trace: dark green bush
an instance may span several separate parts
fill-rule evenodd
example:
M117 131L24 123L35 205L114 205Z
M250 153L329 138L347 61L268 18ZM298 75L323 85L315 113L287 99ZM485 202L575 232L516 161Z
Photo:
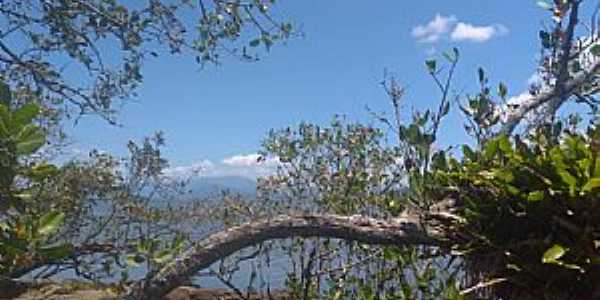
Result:
M473 280L496 282L490 285L496 294L505 299L578 299L582 296L597 295L600 291L596 286L600 279L600 128L591 126L585 134L566 131L553 140L545 134L539 133L525 139L502 136L489 140L477 151L464 146L462 162L452 159L440 164L434 180L452 193L458 204L457 216L459 220L453 227L455 247L464 257L468 271Z

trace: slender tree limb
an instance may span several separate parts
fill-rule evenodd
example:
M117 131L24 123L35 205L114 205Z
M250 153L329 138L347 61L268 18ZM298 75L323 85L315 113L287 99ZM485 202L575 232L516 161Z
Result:
M579 6L581 2L580 0L572 0L570 4L570 14L568 23L561 48L561 55L559 59L559 69L556 82L555 91L558 97L554 97L550 102L548 114L553 119L557 111L570 95L566 94L564 90L565 86L564 85L569 77L569 73L568 66L571 59L571 51L573 44L575 29L578 23Z
M152 274L130 293L124 299L159 299L170 291L186 281L190 277L221 259L250 246L269 240L296 237L319 237L336 238L370 244L393 245L401 246L406 245L440 245L442 234L432 229L423 228L417 217L398 218L389 220L382 220L359 216L317 215L305 215L295 216L283 215L270 219L251 222L216 233L190 247L189 249L156 273Z
M543 91L536 95L532 95L529 99L508 108L506 120L505 120L499 133L503 134L510 135L519 124L526 114L548 102L558 98L568 98L578 91L581 87L587 84L594 84L594 77L598 76L600 72L600 61L595 63L587 70L581 71L572 78L564 83L563 88L560 92L555 89L548 89Z

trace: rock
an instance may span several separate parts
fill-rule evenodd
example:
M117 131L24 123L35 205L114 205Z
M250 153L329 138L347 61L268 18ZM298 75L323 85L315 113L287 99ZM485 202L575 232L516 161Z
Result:
M235 300L244 299L231 290L224 289L206 288L183 287L179 287L163 298L166 300ZM245 299L254 300L260 300L264 299L275 300L292 300L287 293L281 292L275 292L268 295L250 294L249 298Z
M106 300L113 299L118 296L116 289L109 286L100 286L91 284L73 283L47 283L45 284L27 288L16 295L8 295L11 291L0 289L0 300L4 299L27 300ZM166 300L235 300L244 299L231 290L210 288L199 288L186 286L182 286L174 290L163 298ZM281 292L275 292L268 295L251 294L247 299L250 300L292 300L287 293Z

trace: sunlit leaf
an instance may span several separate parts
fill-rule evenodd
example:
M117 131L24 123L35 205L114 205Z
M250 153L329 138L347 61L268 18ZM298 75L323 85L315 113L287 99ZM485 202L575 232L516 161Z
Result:
M29 124L21 129L16 139L16 153L19 155L27 155L33 153L43 146L46 140L45 136L41 130L35 125Z
M499 143L498 140L494 139L489 141L485 144L483 154L485 159L487 160L491 160L495 155L496 154L499 147Z
M63 212L57 212L55 211L47 213L40 218L38 230L38 234L43 236L55 233L59 228L62 224L65 216Z
M45 247L40 249L40 254L45 258L49 260L56 260L64 258L68 256L73 252L73 248L72 245L68 244L63 244L61 245Z
M167 250L163 250L159 252L153 257L154 262L158 263L159 264L163 264L167 262L172 259L173 256L171 251Z
M12 121L15 125L19 127L24 126L30 123L39 113L40 109L38 105L33 103L29 103L24 105L20 108L15 111L12 116Z
M542 263L554 263L563 256L569 250L558 244L555 244L550 248L545 251L542 257Z
M533 191L535 192L530 192L527 197L527 200L531 202L535 202L543 200L544 196L544 193L541 191Z
M565 183L571 188L573 188L576 184L576 178L572 175L566 170L565 169L561 169L559 170L558 171L558 175L560 176L564 183Z
M594 190L592 189L596 189L600 188L600 178L592 178L582 187L582 191L584 192L588 192Z

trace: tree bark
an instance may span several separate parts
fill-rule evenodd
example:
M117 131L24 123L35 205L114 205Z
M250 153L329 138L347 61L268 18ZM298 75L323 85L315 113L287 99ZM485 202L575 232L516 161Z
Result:
M600 72L600 61L595 63L587 70L581 71L571 79L563 83L561 90L553 89L548 89L519 104L515 107L509 109L507 119L502 126L500 133L510 136L514 130L520 123L527 113L551 101L558 101L555 99L565 99L571 96L578 91L578 89L587 84L595 83ZM559 106L565 102L563 101L559 101ZM559 109L557 106L555 110Z
M127 295L125 299L159 299L184 282L199 271L228 256L247 247L269 240L297 237L321 237L336 238L368 244L393 245L401 246L406 245L428 245L435 246L440 244L441 233L431 229L424 228L417 217L396 218L389 220L382 220L358 216L318 215L303 215L297 216L283 215L270 219L251 222L216 233L191 246L190 248L160 270L142 282Z

